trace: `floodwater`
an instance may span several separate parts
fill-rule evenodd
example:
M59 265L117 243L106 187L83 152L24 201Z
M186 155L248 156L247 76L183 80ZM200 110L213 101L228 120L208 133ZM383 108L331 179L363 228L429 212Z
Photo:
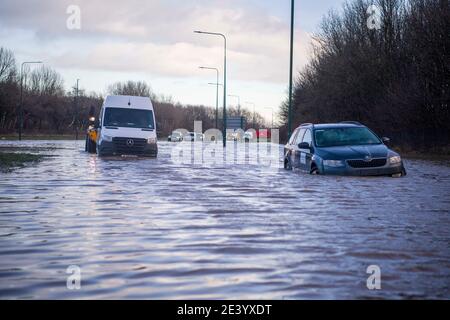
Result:
M134 160L101 159L83 152L83 142L65 141L28 141L21 145L41 147L38 152L53 156L38 164L0 174L0 299L113 299L271 299L450 298L450 166L437 163L406 159L407 176L402 178L377 177L373 178L317 176L281 170L265 170L263 166L230 164L208 167L176 163L171 160L171 150L176 144L160 142L158 159ZM366 285L369 265L379 266L381 274L381 289L369 290ZM81 273L80 289L68 289L67 284L67 268L72 265L79 266ZM3 140L0 146L14 145Z

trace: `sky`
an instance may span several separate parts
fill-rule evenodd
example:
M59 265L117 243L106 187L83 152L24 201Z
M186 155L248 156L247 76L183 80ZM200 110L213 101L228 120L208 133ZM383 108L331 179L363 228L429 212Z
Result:
M241 107L252 111L254 103L257 112L270 119L273 107L275 114L286 96L289 78L289 56L290 0L129 0L0 0L0 45L14 51L17 61L41 60L62 74L67 91L80 79L80 88L88 92L95 91L106 95L108 85L118 81L146 81L155 93L173 97L174 102L215 106L216 87L208 84L217 81L213 70L200 70L199 66L215 67L219 69L222 84L223 80L223 40L218 37L195 34L193 30L200 30L224 33L227 37L227 94L240 96ZM317 30L324 15L330 10L339 10L345 0L295 0L294 72L296 73L304 67L311 55L311 36ZM79 29L75 23L71 9L74 4L79 10ZM227 104L237 105L238 99L229 96Z

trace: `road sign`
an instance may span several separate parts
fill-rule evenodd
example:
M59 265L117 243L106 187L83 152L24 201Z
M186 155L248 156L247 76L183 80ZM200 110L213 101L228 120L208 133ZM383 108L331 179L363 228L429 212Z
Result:
M235 129L233 130L240 129L245 130L246 124L246 118L244 117L227 117L227 129Z

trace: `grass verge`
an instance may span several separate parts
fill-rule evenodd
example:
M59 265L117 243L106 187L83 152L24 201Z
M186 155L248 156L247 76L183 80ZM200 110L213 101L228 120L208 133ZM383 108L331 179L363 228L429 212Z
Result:
M44 156L43 155L39 155L27 153L14 153L0 152L0 172L8 172L12 171L12 169L25 166L25 164L30 163L37 162L41 161Z

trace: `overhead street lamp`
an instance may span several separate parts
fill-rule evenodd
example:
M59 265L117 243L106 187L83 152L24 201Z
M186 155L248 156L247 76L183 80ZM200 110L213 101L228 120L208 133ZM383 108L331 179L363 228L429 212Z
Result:
M226 64L227 60L226 58L226 54L227 40L225 35L221 33L211 32L200 31L196 30L198 31L194 31L194 33L210 35L219 36L223 38L224 40L224 67L223 71L224 75L223 88L224 89L223 96L223 146L226 147L226 130L227 126L226 109L226 70L227 72Z
M28 62L23 62L21 65L20 87L20 97L19 116L19 140L20 142L22 138L23 124L23 77L24 70L23 72L24 65L29 64L41 64L44 62L40 61L26 61Z
M218 99L219 81L219 70L216 68L200 66L199 68L202 69L211 70L215 70L216 72L216 103L215 120L215 127L217 130L218 126Z

